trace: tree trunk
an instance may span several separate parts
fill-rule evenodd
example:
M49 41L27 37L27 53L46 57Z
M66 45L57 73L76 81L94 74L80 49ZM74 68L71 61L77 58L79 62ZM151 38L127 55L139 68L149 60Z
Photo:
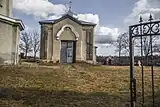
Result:
M148 66L148 56L145 56L145 65Z
M120 60L121 54L121 49L119 52L119 65L121 65L121 58Z
M27 49L25 52L25 59L27 59Z
M36 51L34 54L34 61L36 61Z

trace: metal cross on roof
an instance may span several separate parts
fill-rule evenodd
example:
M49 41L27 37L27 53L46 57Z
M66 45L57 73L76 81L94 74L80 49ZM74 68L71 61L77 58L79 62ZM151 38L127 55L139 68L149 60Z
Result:
M69 9L71 12L72 6L72 0L70 0L69 3Z

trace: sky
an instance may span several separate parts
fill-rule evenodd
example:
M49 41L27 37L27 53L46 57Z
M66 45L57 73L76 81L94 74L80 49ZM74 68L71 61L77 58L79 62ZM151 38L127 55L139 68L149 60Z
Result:
M72 0L72 11L77 14L77 19L92 22L97 24L96 28L95 29L95 45L98 46L97 54L100 55L106 56L111 55L116 55L119 53L115 53L115 47L108 45L111 42L116 41L117 37L124 32L128 32L128 26L133 24L137 24L139 21L139 17L142 16L145 22L146 21L147 21L150 14L152 14L155 20L156 19L160 19L160 0ZM38 21L42 20L51 19L56 19L60 17L68 11L69 0L13 0L13 17L17 18L22 19L26 27L26 29L29 29L40 30L40 25L39 27Z

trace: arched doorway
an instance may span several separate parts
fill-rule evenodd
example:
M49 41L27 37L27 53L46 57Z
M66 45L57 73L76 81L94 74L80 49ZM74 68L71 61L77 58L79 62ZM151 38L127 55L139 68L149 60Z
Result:
M57 37L57 39L61 41L60 56L60 62L63 63L74 63L76 59L76 41L77 41L79 37L78 33L77 33L72 25L66 25L62 27L62 28L58 33L56 37Z

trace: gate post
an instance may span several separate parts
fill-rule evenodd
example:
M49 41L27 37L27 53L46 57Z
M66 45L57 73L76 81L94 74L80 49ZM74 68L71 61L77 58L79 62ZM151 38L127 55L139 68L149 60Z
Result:
M133 42L132 38L133 40L132 35L132 30L130 26L129 28L129 39L130 45L129 43L130 53L130 105L131 103L130 107L135 107L135 93L137 92L134 92L135 90L134 91L135 87L134 89L135 84L134 80L135 82L134 75L134 53L133 46Z

